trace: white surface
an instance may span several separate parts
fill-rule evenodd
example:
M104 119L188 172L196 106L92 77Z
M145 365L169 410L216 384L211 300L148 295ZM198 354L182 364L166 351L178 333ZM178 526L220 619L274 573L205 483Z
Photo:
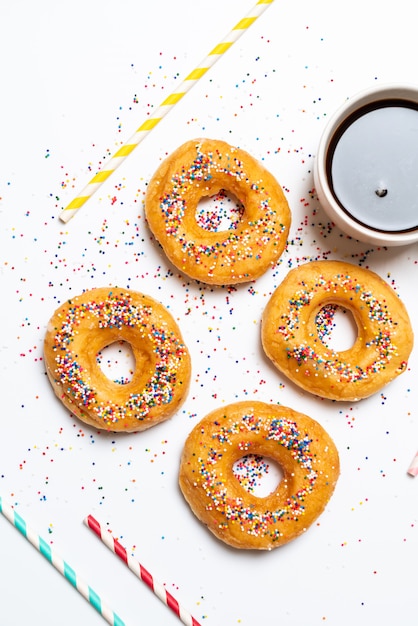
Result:
M415 5L406 0L395 3L353 0L343 11L332 1L277 0L162 122L69 224L61 224L58 214L98 168L177 84L253 5L239 0L156 2L64 2L16 0L0 3L0 42L2 94L0 105L0 245L2 286L1 369L3 400L0 443L0 493L129 624L173 625L180 622L81 522L89 512L108 525L126 546L204 626L255 626L265 621L288 626L412 624L416 616L417 482L405 473L418 447L416 353L411 357L409 370L378 395L354 405L319 400L294 388L263 356L259 337L261 313L271 293L291 266L316 258L344 259L371 268L394 285L407 306L417 333L418 245L385 250L352 241L329 223L313 192L312 163L326 119L353 93L380 82L412 82L416 75ZM193 517L177 488L178 461L186 434L209 409L249 397L288 405L319 420L334 439L341 455L341 475L334 496L316 525L296 541L268 554L237 552L216 541ZM116 284L148 293L168 306L179 322L193 358L192 386L185 405L170 421L139 435L102 435L74 420L55 398L44 373L41 348L47 322L58 303L90 287ZM242 146L266 164L284 187L294 216L289 245L279 264L255 283L232 289L209 288L185 279L169 265L145 226L142 202L147 182L164 156L187 139L204 135ZM0 518L1 624L100 624L104 621L4 518Z

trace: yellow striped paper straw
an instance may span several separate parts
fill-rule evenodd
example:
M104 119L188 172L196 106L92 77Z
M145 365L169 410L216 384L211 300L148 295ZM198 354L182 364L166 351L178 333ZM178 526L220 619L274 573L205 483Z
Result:
M215 46L206 58L191 72L186 77L176 90L163 101L151 116L144 121L126 143L120 147L104 166L90 181L84 188L62 211L59 217L64 222L68 222L75 214L133 151L145 137L200 79L258 18L274 0L259 0L250 12L238 22L223 40Z

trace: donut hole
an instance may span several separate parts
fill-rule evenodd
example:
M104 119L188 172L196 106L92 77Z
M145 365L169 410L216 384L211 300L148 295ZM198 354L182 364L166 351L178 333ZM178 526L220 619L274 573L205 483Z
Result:
M239 223L242 218L244 211L244 206L236 196L228 191L222 189L215 194L201 198L196 208L195 218L198 226L207 231L218 232L237 229Z
M134 355L131 346L128 342L121 340L108 345L99 351L96 356L96 360L100 368L107 378L118 384L128 384L132 380L135 370L136 364Z
M235 476L243 488L250 493L258 497L266 497L275 491L282 480L284 476L282 469L279 464L271 458L256 454L249 454L241 457L234 463L232 470Z
M358 328L352 312L341 305L335 304L327 304L318 311L315 319L318 335L324 345L329 348L337 352L341 352L352 348L358 336Z

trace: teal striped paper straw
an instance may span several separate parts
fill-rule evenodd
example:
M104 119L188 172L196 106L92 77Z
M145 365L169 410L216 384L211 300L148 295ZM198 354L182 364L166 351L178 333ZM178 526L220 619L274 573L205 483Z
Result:
M108 623L114 626L125 626L124 621L106 605L97 593L85 582L79 577L71 566L53 551L48 543L38 535L31 530L23 519L10 505L6 504L0 495L0 511L7 520L47 559L73 586L99 613Z

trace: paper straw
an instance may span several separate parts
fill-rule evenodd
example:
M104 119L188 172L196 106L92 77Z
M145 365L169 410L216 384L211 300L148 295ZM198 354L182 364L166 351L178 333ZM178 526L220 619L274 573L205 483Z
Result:
M125 626L125 623L107 606L96 592L79 577L72 567L52 550L48 543L27 526L26 522L23 519L11 506L4 503L3 499L0 496L0 511L7 520L16 528L73 586L102 616L108 623L114 626Z
M169 607L186 626L200 626L199 622L190 615L165 588L163 585L155 581L153 577L139 562L129 555L124 547L111 534L108 530L103 530L100 523L90 514L84 521L88 528L92 530L110 550L116 554L129 568L136 576L144 582L165 605Z
M418 476L418 452L417 452L414 457L408 469L408 474L414 477Z
M162 102L152 115L146 118L127 142L121 146L103 167L82 190L62 211L59 217L64 222L68 222L75 214L125 160L145 137L202 77L258 18L275 0L259 0L250 12L238 22L223 40L219 42L194 70L188 74L175 91Z

